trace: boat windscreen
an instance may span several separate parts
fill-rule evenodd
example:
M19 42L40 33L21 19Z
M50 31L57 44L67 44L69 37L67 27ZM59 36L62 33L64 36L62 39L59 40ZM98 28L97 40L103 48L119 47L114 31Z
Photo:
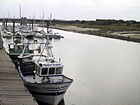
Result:
M55 72L55 68L49 68L49 74L54 74Z
M62 67L57 67L56 70L56 74L61 74L62 72Z
M42 74L43 75L47 75L48 71L48 68L43 68L42 71L41 75Z

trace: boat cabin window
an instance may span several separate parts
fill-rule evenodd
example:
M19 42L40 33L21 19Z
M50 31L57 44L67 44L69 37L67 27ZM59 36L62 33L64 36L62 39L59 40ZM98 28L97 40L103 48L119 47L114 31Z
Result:
M55 72L55 68L49 68L49 74L54 74Z
M40 76L40 66L39 68L36 64L36 71Z
M41 75L45 75L52 74L52 75L57 74L62 74L62 67L58 67L56 68L42 68Z
M47 75L48 71L48 68L43 68L42 71L41 75L42 74L43 75Z
M57 67L56 70L56 74L61 74L62 72L62 67Z

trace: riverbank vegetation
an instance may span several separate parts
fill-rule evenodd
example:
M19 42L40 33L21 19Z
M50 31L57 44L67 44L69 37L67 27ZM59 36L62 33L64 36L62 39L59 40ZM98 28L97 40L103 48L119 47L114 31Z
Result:
M82 33L94 35L108 37L120 39L131 41L140 42L140 22L139 22L132 20L128 21L120 20L112 20L98 19L95 21L84 21L86 20L81 21L77 20L73 21L57 20L53 20L53 28L62 29L64 30L77 32Z

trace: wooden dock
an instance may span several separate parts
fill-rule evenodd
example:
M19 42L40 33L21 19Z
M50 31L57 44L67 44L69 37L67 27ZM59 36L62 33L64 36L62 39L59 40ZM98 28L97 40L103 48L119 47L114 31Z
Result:
M1 34L0 36L0 105L38 105L36 101L34 100L32 96L24 86L23 82L19 74L18 75L18 71L16 70L14 65L9 57L6 53L2 46Z

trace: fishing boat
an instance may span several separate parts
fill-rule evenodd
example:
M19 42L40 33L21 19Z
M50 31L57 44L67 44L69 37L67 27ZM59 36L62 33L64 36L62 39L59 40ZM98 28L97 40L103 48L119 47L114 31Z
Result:
M11 38L13 34L10 32L5 32L7 33L3 34L3 37L8 39L12 39Z
M20 58L19 67L18 65L19 72L24 82L24 84L28 89L29 91L38 102L47 103L47 104L56 105L63 99L65 93L73 81L73 80L67 77L62 74L63 68L63 66L61 62L60 61L56 61L54 58L51 50L52 46L47 42L44 48L40 54L36 55L31 54L30 56L23 56L24 50L23 53L18 57ZM28 69L30 68L24 69L26 68L25 66L26 64L30 65L31 69L35 69L33 70ZM47 55L44 55L43 53L44 49L47 49ZM28 61L29 62L22 62L26 60ZM29 59L27 60L27 58L32 58L29 60ZM34 63L30 63L33 62L34 60Z
M49 34L47 31L47 33L43 30L37 32L36 33L34 36L36 38L46 38L51 40L52 39L52 35L49 31Z
M22 53L25 46L25 43L20 40L22 39L16 39L18 38L14 39L15 40L11 43L8 43L8 47L7 52L9 56L13 59L17 59L20 54L21 56L21 52ZM28 46L24 54L24 55L28 55L33 53L33 50L30 50L29 47L30 46Z
M63 36L62 37L60 33L54 33L53 36L54 40L55 39L65 38Z

